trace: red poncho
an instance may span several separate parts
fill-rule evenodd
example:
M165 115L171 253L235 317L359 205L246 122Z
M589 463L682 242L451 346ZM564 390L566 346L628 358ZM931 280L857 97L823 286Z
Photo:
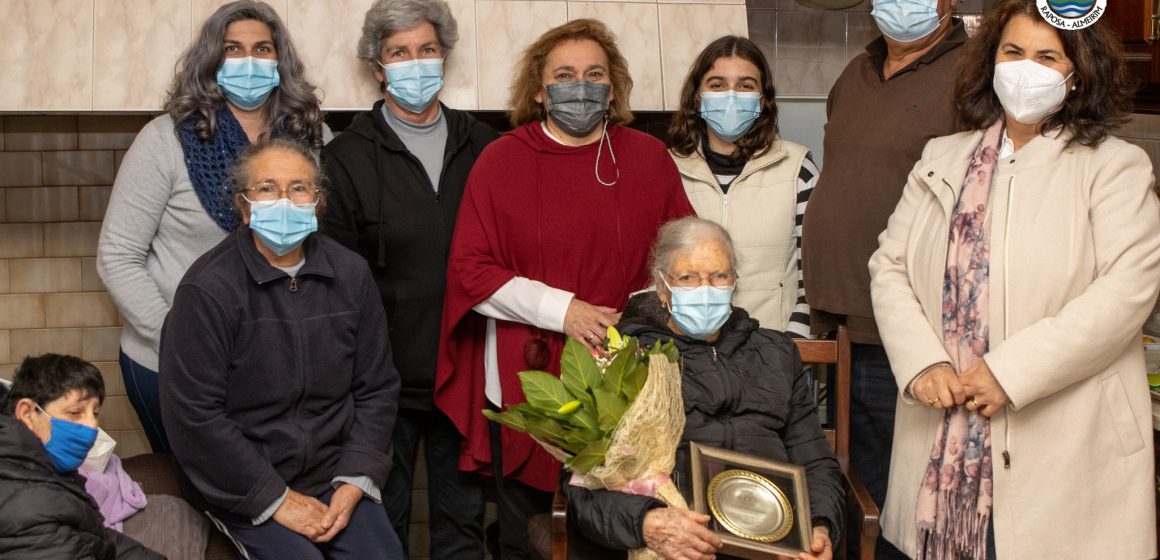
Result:
M474 164L460 208L450 254L435 393L435 404L451 419L465 438L460 457L460 469L490 473L491 457L487 420L480 412L486 407L484 365L486 319L472 310L515 276L526 277L572 293L588 303L622 309L629 294L649 285L648 256L659 226L670 220L693 214L675 165L661 142L642 132L610 124L607 133L617 161L614 165L606 143L600 154L600 177L607 183L619 174L619 182L609 188L598 183L594 172L599 142L581 147L562 146L547 136L537 122L522 126L489 145ZM505 405L525 401L516 372L531 369L524 358L525 342L534 335L545 337L551 352L547 368L558 375L564 335L513 322L496 321L498 362ZM527 436L504 427L503 474L545 491L554 490L560 465Z

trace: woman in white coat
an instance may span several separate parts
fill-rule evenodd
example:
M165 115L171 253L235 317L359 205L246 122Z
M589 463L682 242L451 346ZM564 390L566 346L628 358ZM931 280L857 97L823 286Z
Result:
M969 131L929 142L870 262L875 316L901 390L888 495L882 518L887 539L917 558L1153 558L1156 554L1151 418L1139 333L1160 285L1160 205L1152 191L1152 166L1143 151L1107 134L1127 116L1131 96L1119 41L1102 25L1063 32L1043 21L1033 0L1003 0L992 10L964 54L956 93L961 120Z

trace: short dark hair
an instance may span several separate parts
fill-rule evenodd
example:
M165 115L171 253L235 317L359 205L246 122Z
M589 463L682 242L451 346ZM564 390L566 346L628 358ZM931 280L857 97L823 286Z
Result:
M31 399L39 406L43 407L75 390L80 390L84 398L96 397L102 404L105 397L105 387L100 371L90 363L76 356L48 353L38 356L29 356L25 358L15 373L12 385L3 403L2 414L9 416L13 415L16 403L23 398Z
M1046 117L1042 122L1040 132L1068 130L1074 135L1069 141L1093 148L1104 140L1113 129L1125 122L1131 110L1135 84L1125 64L1122 45L1118 37L1100 20L1095 25L1075 30L1062 30L1052 27L1059 36L1066 55L1075 65L1075 91L1069 91L1060 110ZM1003 116L1003 109L993 89L995 58L1003 32L1013 17L1023 14L1044 25L1049 25L1038 11L1036 0L1001 0L987 15L974 37L967 42L959 62L955 95L959 121L964 128L973 130L984 129Z
M744 37L729 35L720 38L707 45L694 62L686 78L680 94L680 105L673 115L669 130L669 148L678 155L686 157L696 152L707 135L706 124L700 115L698 95L702 80L720 58L737 57L748 61L756 66L760 72L762 103L761 112L758 118L744 135L736 141L738 153L746 159L766 154L776 141L778 133L778 112L775 98L776 94L769 65L759 47L752 41Z

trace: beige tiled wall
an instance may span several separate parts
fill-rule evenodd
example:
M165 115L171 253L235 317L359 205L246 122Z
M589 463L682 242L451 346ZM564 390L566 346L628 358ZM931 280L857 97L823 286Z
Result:
M143 116L52 115L10 115L0 117L0 344L0 377L10 377L18 363L26 356L49 352L75 354L95 363L105 377L107 396L101 415L102 426L119 442L118 453L125 457L148 451L148 444L126 395L117 361L121 318L95 272L96 243L119 157L148 119Z

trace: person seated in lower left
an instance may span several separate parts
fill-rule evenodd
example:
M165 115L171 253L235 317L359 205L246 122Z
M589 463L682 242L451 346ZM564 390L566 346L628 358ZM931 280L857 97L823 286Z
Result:
M386 315L368 264L362 257L317 232L316 214L326 207L319 167L311 153L298 143L276 139L251 144L241 155L231 179L243 225L193 264L179 285L161 335L159 386L164 423L177 463L209 505L210 514L248 558L395 560L404 556L380 499L391 465L391 438L401 383L391 357Z
M5 396L0 385L0 399L3 403L0 416L0 559L37 559L153 560L165 558L117 531L107 528L97 505L78 480L77 469L84 461L97 436L97 418L106 393L99 369L80 358L55 353L26 358L17 370L11 387Z

